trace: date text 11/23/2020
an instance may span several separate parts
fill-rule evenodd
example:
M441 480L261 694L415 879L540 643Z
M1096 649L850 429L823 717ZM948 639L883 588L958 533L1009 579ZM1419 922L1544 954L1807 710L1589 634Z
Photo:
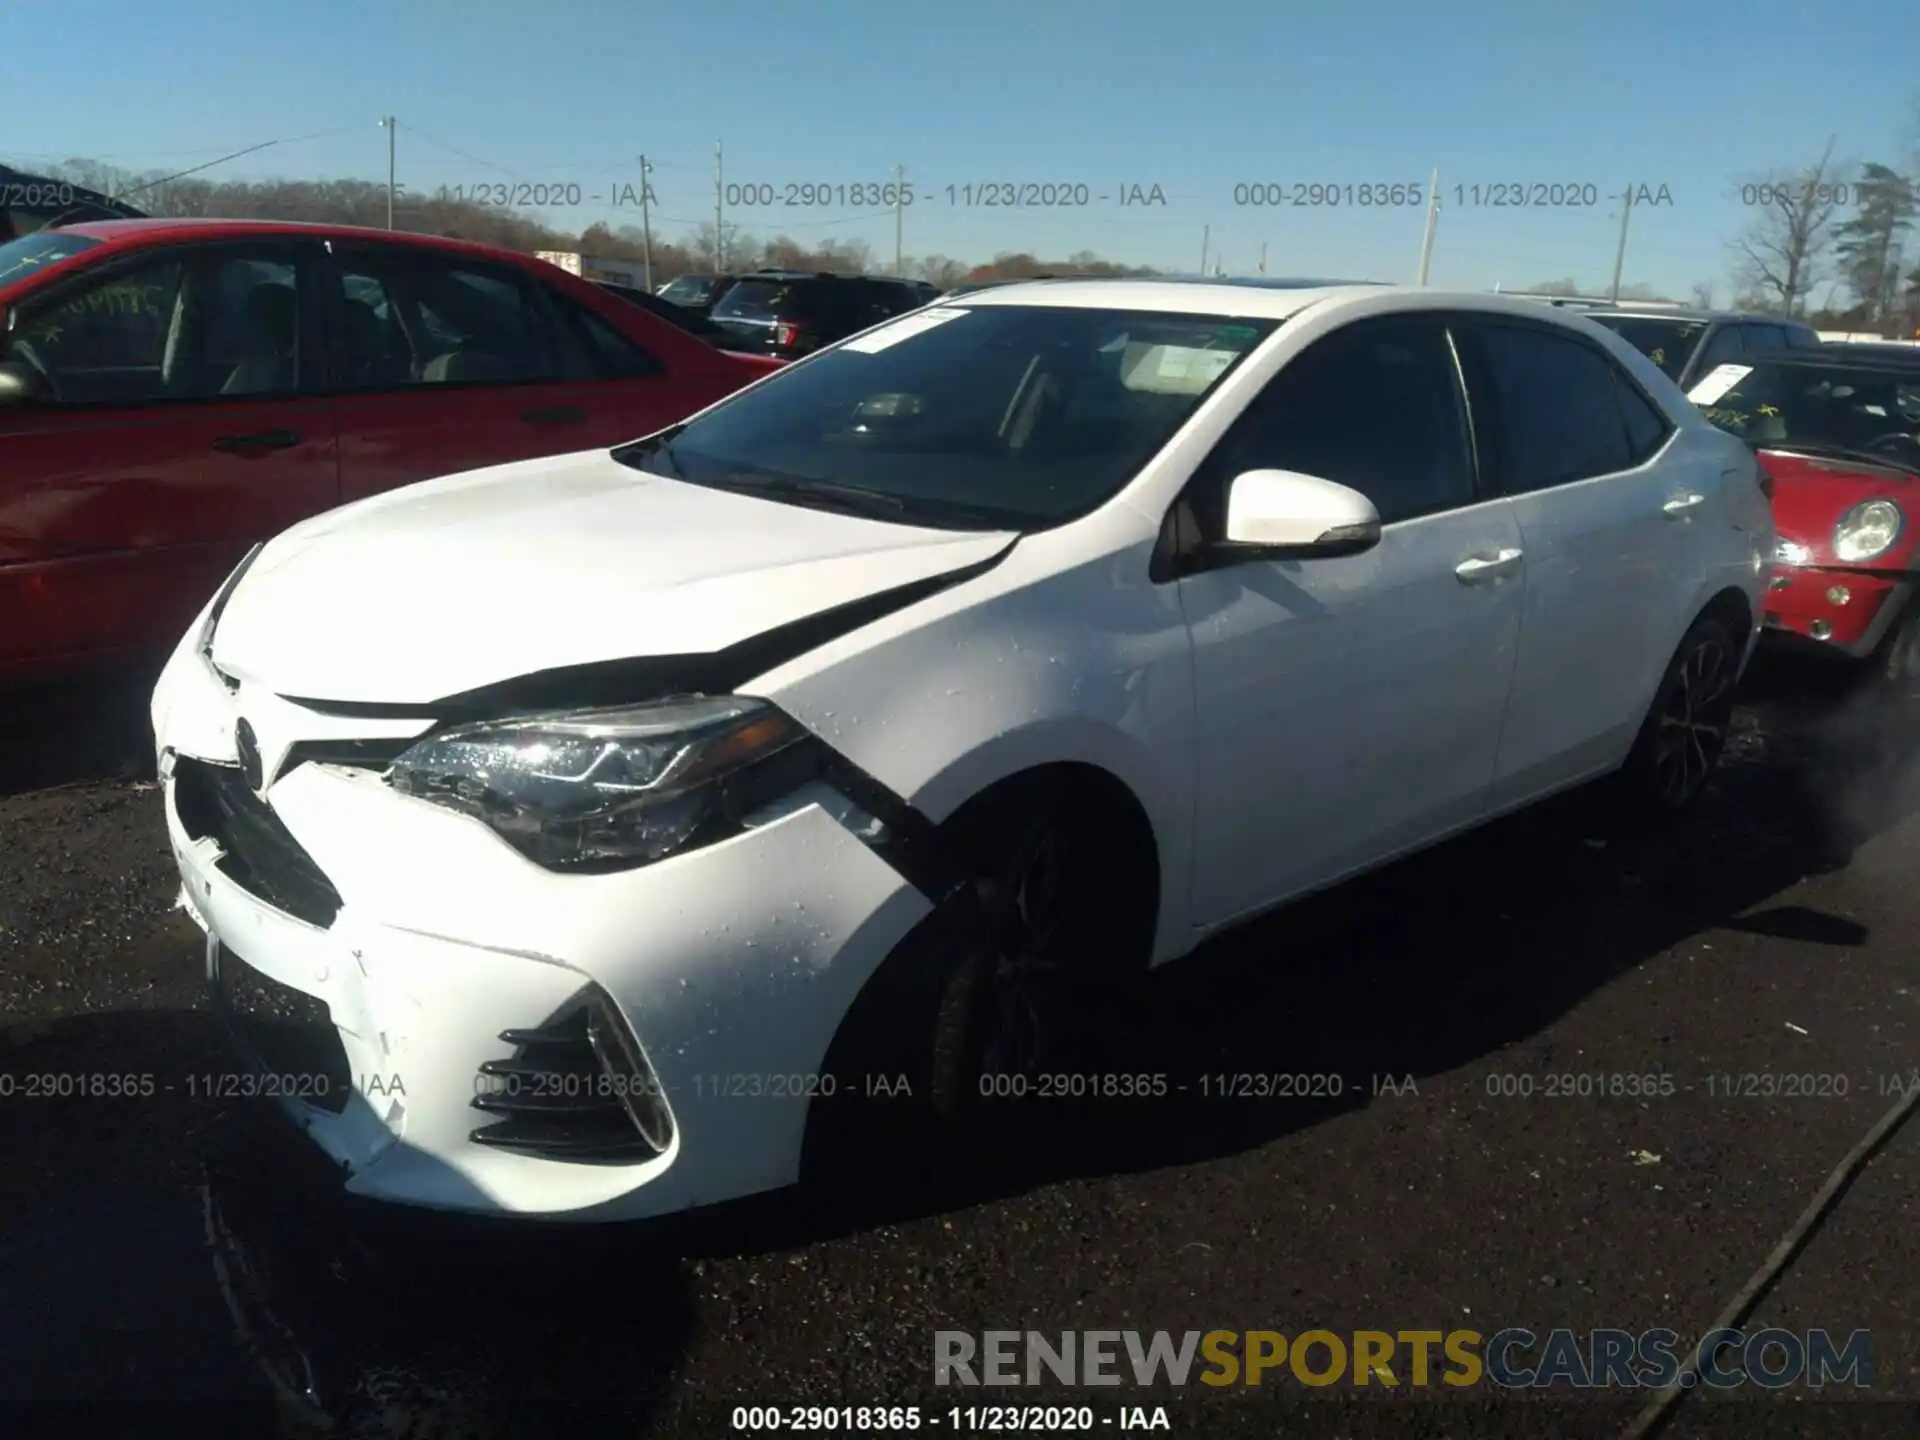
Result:
M399 1073L332 1076L325 1073L241 1072L193 1072L165 1081L149 1072L52 1072L0 1073L0 1099L95 1100L144 1099L164 1094L182 1094L193 1101L262 1098L319 1101L351 1089L370 1097L405 1096L407 1090Z
M1169 197L1158 182L1122 182L981 180L945 185L917 186L913 182L804 180L775 182L731 182L721 186L720 203L731 209L892 209L920 204L962 208L1040 209L1086 208L1097 205L1167 208ZM428 199L438 202L518 209L565 209L585 206L633 210L661 203L652 185L613 179L603 186L564 181L545 183L491 181L438 187ZM404 203L417 201L402 185L397 189Z

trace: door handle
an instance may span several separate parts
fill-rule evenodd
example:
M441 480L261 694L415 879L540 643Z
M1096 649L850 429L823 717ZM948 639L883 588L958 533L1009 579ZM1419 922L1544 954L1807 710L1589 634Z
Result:
M1668 500L1662 507L1664 514L1671 518L1678 518L1683 516L1705 503L1706 497L1696 492Z
M585 409L576 405L569 405L521 412L520 418L523 422L531 425L554 424L572 424L585 422L586 416Z
M212 441L212 449L224 452L241 452L286 449L299 444L302 436L285 428L248 434L222 436Z
M1455 567L1455 574L1464 584L1475 584L1502 578L1513 573L1519 568L1523 558L1522 549L1501 549L1494 558L1475 557L1464 561Z

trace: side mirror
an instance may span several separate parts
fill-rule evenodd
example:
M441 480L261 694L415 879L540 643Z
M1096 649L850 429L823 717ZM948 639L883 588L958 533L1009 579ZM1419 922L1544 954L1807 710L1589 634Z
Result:
M30 404L48 397L49 389L45 378L38 369L21 361L0 361L0 405L17 405Z
M1228 489L1225 539L1214 547L1226 559L1294 559L1327 558L1360 553L1380 543L1382 525L1376 508L1366 496L1347 486L1312 475L1284 470L1253 470L1235 476Z

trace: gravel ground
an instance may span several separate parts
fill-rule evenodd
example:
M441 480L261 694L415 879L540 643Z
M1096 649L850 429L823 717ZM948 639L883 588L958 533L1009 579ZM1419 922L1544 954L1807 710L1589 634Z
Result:
M46 723L19 705L0 732L0 1108L0 1435L42 1422L65 1433L153 1433L167 1416L206 1434L401 1436L726 1434L734 1404L924 1403L944 1417L951 1404L1081 1403L1090 1392L933 1391L935 1330L1674 1329L1690 1344L1742 1286L1920 1065L1920 820L1913 748L1808 676L1761 674L1715 793L1687 827L1654 837L1609 830L1579 795L1293 909L1162 973L1112 1043L1133 1067L1190 1081L1188 1094L1112 1107L1043 1152L1012 1153L964 1180L891 1177L883 1157L817 1194L781 1196L680 1227L558 1235L359 1210L272 1114L194 1096L192 1076L228 1066L200 993L199 934L178 914L156 790L121 778L139 723L75 700ZM1689 1396L1666 1432L1678 1436L1912 1435L1920 1426L1920 1124L1910 1125L1868 1166L1748 1324L1872 1332L1872 1389ZM1127 1405L1165 1406L1176 1435L1602 1435L1624 1430L1635 1404L1567 1391L1490 1403L1482 1393L1307 1387L1272 1375L1265 1386L1100 1393L1096 1429ZM1220 1101L1196 1093L1202 1073L1339 1074L1338 1098ZM90 1073L156 1077L147 1097L28 1098L27 1076ZM1670 1076L1669 1095L1550 1095L1555 1076ZM1742 1075L1817 1076L1809 1096L1751 1093Z

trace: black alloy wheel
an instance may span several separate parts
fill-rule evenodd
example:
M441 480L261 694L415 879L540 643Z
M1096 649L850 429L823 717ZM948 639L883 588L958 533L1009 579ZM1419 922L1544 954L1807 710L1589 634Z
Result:
M1725 623L1712 616L1702 616L1687 633L1663 677L1652 706L1623 773L1631 801L1644 812L1660 816L1676 815L1690 807L1705 789L1725 747L1733 718L1739 654L1734 634Z

